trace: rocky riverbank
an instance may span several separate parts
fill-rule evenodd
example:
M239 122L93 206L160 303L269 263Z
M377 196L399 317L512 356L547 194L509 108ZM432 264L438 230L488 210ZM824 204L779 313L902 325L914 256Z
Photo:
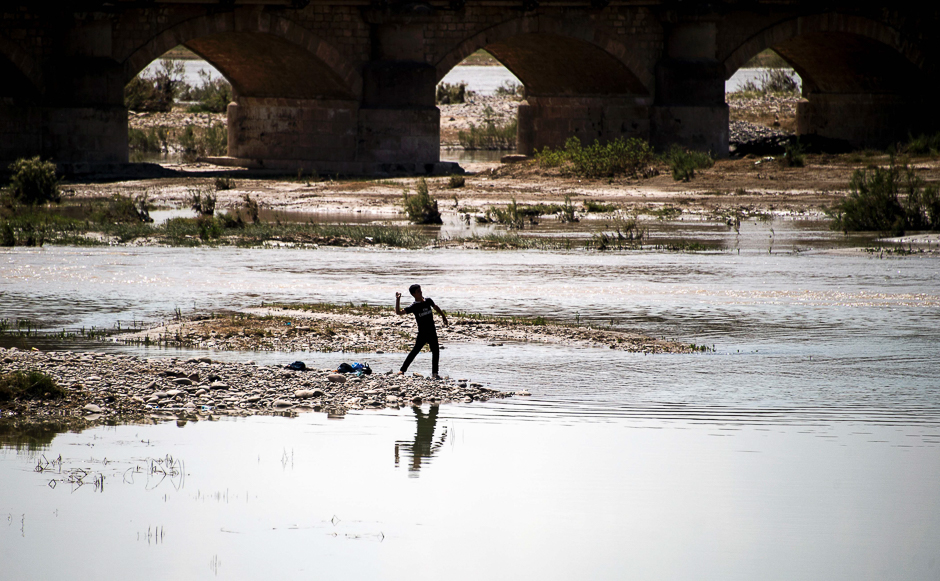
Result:
M279 367L259 366L250 361L242 363L219 362L208 359L149 358L89 352L47 352L0 348L0 373L38 371L52 378L67 394L64 398L0 402L0 420L51 421L81 419L89 423L175 419L210 419L215 416L287 415L310 411L342 414L351 409L372 409L413 405L481 401L514 395L489 388L468 378L432 380L415 373L400 375L391 372L366 375L340 374L324 369L293 370ZM525 390L515 395L529 395Z

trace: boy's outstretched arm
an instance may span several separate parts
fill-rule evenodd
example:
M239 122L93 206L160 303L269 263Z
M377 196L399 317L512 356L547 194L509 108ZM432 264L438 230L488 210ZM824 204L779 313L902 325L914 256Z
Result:
M433 304L434 311L435 310L441 316L443 324L448 327L448 322L445 313L435 304Z
M396 292L396 298L395 311L397 315L402 315L406 314L404 310L401 309L400 304L400 300L402 295L400 292Z

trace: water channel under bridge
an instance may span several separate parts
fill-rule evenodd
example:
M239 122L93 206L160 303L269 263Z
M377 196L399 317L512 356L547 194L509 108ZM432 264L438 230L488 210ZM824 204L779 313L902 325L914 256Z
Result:
M901 2L836 1L823 5L803 0L740 2L563 0L387 2L267 0L147 2L91 0L66 13L47 2L5 3L0 12L0 162L37 154L68 166L127 163L127 111L123 102L123 87L150 63L181 43L213 65L232 83L235 95L228 107L228 157L217 161L238 166L358 173L391 169L422 173L448 170L440 161L440 113L435 104L435 85L455 66L478 49L486 49L524 83L527 95L518 112L518 148L521 153L562 144L570 135L588 141L640 136L659 147L675 143L725 156L728 151L728 113L724 82L752 57L770 47L782 56L802 77L802 98L797 111L797 133L838 140L854 147L880 147L909 135L937 130L938 118L926 99L936 82L940 53L932 33L940 20L940 9Z

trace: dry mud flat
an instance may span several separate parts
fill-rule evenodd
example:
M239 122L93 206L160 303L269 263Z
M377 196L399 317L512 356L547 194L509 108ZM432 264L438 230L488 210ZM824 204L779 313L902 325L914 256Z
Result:
M175 358L142 358L134 356L96 353L26 351L0 348L3 374L18 371L39 371L51 377L68 393L67 397L56 400L0 402L0 418L33 421L52 421L65 418L82 418L89 422L179 418L199 419L213 416L290 415L304 411L322 411L340 415L351 409L395 407L431 403L482 401L514 395L489 388L466 379L431 380L415 374L374 373L370 375L337 374L330 370L294 371L286 368L256 365L252 362L222 363L206 358L182 360Z
M310 308L270 307L249 308L235 313L221 313L206 318L185 320L166 324L142 331L116 336L115 340L125 342L223 350L344 352L365 353L408 352L412 348L416 330L414 318L397 316L389 308L328 305L314 305ZM448 314L449 326L437 325L438 335L444 348L450 343L475 343L498 346L503 342L533 342L575 348L607 348L620 351L654 353L689 353L695 350L691 345L658 340L638 334L615 330L570 325L535 319L483 318L470 315Z

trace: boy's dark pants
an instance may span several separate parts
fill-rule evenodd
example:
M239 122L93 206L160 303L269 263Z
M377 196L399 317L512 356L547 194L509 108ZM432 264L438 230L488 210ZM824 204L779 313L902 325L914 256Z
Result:
M418 333L415 345L407 357L401 368L401 372L405 372L418 354L425 345L429 345L432 355L432 373L437 375L439 363L439 347L438 340L436 333L427 335Z

